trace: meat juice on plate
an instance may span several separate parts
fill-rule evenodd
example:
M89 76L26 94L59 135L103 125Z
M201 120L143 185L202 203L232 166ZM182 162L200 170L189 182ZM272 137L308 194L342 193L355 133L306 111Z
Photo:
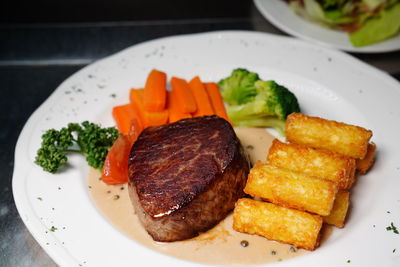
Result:
M127 185L107 185L98 178L102 176L98 170L90 169L88 180L91 195L97 207L114 226L135 241L139 243L162 253L179 258L201 263L225 265L243 265L267 263L279 261L297 256L307 252L301 249L297 249L292 246L275 242L259 236L245 234L237 232L232 229L232 214L229 215L222 221L218 225L194 238L182 241L170 242L156 242L150 237L142 226L133 208L129 197ZM259 160L265 161L268 150L274 137L268 133L265 129L259 128L236 128L235 131L241 142L245 151L249 154L252 164Z

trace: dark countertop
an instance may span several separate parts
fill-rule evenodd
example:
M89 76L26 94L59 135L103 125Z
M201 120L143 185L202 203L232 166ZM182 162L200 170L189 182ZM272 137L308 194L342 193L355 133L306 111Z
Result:
M90 17L92 21L72 20L68 21L66 15L57 21L56 15L33 24L28 22L36 22L33 17L11 20L0 23L0 82L3 94L0 100L0 116L2 124L0 131L0 165L1 173L0 186L0 266L55 266L55 264L35 241L20 219L13 200L11 184L14 160L14 149L19 133L32 112L45 100L62 81L78 70L96 60L130 46L144 41L166 36L220 30L252 30L286 35L265 20L250 1L238 1L241 3L229 12L222 11L222 4L212 8L211 1L204 1L207 8L204 12L195 8L189 8L183 13L176 12L169 16L161 15L166 13L156 12L151 16L145 12L129 21L123 22L112 22L116 15L125 20L128 15L123 12L96 18ZM400 79L400 51L382 54L353 54L358 58Z

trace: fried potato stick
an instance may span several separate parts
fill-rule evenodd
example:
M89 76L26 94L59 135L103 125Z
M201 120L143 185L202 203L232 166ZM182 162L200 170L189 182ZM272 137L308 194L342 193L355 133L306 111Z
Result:
M356 167L357 171L361 174L366 174L373 164L375 159L375 152L377 148L375 144L376 143L371 142L368 144L367 153L363 159L358 159L356 162Z
M337 152L338 153L355 158L360 159L364 158L367 152L368 142L372 136L372 132L361 127L316 117L307 116L300 113L292 113L287 117L286 124L286 137L289 142L309 146L315 148L319 148Z
M309 250L314 250L319 244L319 233L322 226L322 218L319 216L300 211L278 206L273 204L250 199L242 198L236 204L233 216L233 229L239 232L258 235L273 240L293 245L297 247Z
M275 204L310 212L324 216L329 215L331 211L337 191L337 185L331 181L284 169L268 164L257 163L250 171L244 192L254 197L259 197L267 200Z
M350 195L348 191L338 191L338 192L335 199L334 205L332 209L331 214L328 216L323 217L323 221L328 224L333 225L339 228L343 228L344 226L345 221L350 202L349 198L349 194Z
M317 149L295 144L289 144L281 142L278 139L274 139L267 158L268 163L275 166L288 169L293 171L300 172L329 180L337 184L340 189L346 189L350 188L354 180L355 170L355 159L347 156L342 155L332 151Z

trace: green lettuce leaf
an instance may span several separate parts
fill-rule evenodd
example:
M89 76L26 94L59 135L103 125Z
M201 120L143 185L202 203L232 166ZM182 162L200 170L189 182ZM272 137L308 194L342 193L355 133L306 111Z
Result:
M387 9L382 9L380 13L375 17L368 19L360 29L353 33L348 36L352 44L356 47L360 47L373 44L379 42L397 34L400 29L400 3L398 3Z

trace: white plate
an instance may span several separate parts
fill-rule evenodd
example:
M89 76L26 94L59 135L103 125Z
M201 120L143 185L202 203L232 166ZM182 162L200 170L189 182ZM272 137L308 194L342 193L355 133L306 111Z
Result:
M61 266L132 266L137 265L188 266L188 262L157 253L140 245L122 234L105 220L91 201L86 182L88 169L83 158L77 155L70 160L71 168L64 172L54 175L46 173L33 163L36 151L40 145L40 136L46 129L64 127L68 122L88 120L112 126L111 107L128 102L128 88L142 86L149 71L153 68L163 70L172 75L188 78L198 75L205 81L216 81L229 74L235 67L243 67L259 73L263 79L274 79L290 88L297 96L304 113L361 125L374 131L373 140L379 148L378 160L370 173L360 178L352 192L352 208L349 220L344 229L334 231L331 237L315 252L276 264L280 266L347 266L346 260L351 260L351 266L400 266L400 236L386 230L391 222L400 227L400 149L399 134L400 108L398 104L400 97L400 84L389 76L341 52L326 49L292 38L261 33L240 31L225 31L163 38L137 45L85 67L62 83L29 119L22 131L16 147L13 181L13 193L18 210L25 224L46 252ZM54 232L48 231L53 225L59 229Z
M379 53L400 50L400 34L398 34L392 38L376 44L358 48L353 46L348 39L348 35L344 32L324 27L318 24L305 19L299 16L288 7L287 3L283 0L253 0L256 6L266 19L283 31L289 34L316 44L351 52L364 53Z

